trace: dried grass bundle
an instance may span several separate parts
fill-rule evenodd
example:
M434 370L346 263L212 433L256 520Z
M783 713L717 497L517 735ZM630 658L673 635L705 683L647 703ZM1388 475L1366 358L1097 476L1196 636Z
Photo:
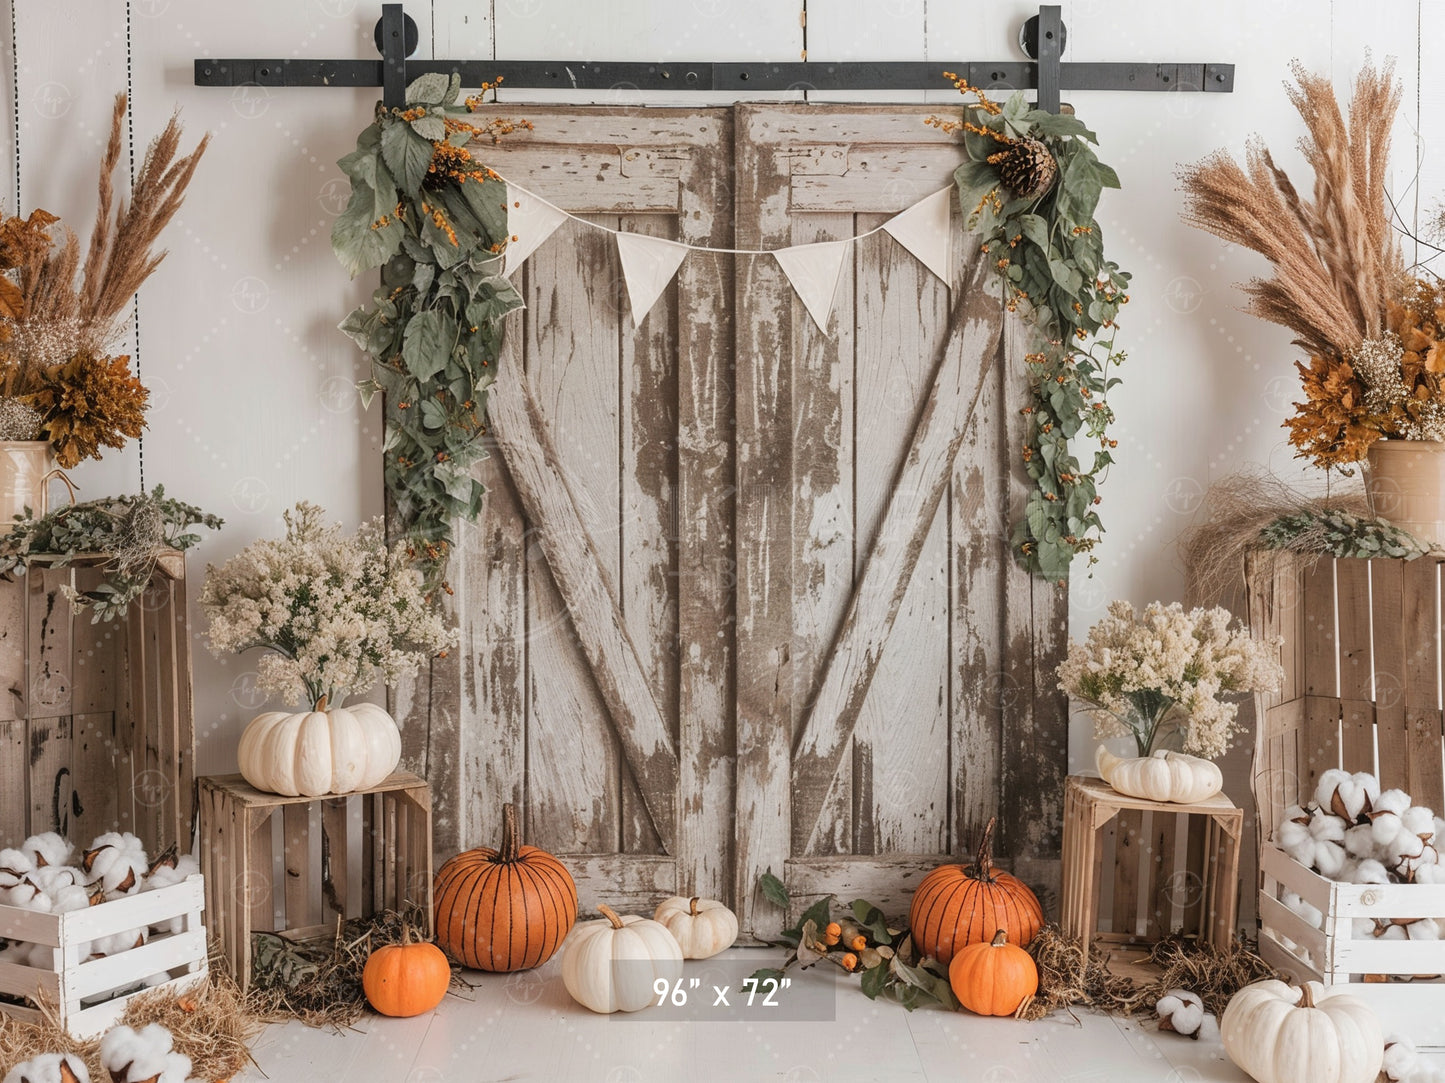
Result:
M1227 604L1243 586L1246 554L1261 547L1261 531L1281 517L1306 512L1319 514L1332 511L1365 517L1371 512L1362 486L1334 486L1329 492L1310 495L1299 492L1266 470L1245 470L1227 477L1210 486L1192 527L1180 538L1179 549L1186 573L1186 596L1190 605ZM1315 539L1303 538L1293 551L1320 553L1324 548Z
M1250 140L1243 166L1220 150L1178 174L1186 201L1182 216L1187 223L1264 255L1273 266L1273 278L1255 278L1243 287L1250 298L1247 311L1292 330L1300 346L1315 355L1345 359L1367 338L1378 338L1383 330L1387 304L1397 296L1403 274L1400 249L1391 226L1384 184L1393 124L1401 95L1389 60L1379 71L1367 64L1355 81L1347 123L1328 79L1293 65L1297 85L1287 90L1308 131L1300 147L1316 175L1312 199L1303 198L1260 139Z
M1215 950L1178 937L1165 938L1152 948L1148 962L1160 972L1155 980L1142 982L1108 972L1105 955L1084 952L1082 944L1051 924L1044 927L1027 948L1039 971L1039 991L1020 1006L1016 1016L1028 1020L1038 1020L1057 1010L1081 1007L1122 1015L1134 1015L1152 1011L1156 1001L1169 989L1184 988L1199 994L1207 1010L1219 1015L1237 990L1251 983L1281 976L1245 944L1236 941L1226 950Z
M129 1002L120 1022L138 1029L153 1022L168 1028L174 1037L176 1051L191 1058L194 1079L219 1082L233 1078L252 1061L247 1046L264 1025L247 1008L222 956L213 952L209 982L180 995L162 989L138 995ZM15 1065L46 1052L72 1053L85 1061L94 1081L109 1079L99 1057L100 1038L82 1041L71 1037L57 1022L53 1005L41 1002L42 1019L36 1023L23 1023L0 1015L0 1077Z

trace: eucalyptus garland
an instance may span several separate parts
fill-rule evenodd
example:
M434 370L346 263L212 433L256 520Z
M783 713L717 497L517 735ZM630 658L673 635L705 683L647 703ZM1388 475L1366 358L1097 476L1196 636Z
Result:
M944 73L961 93L975 96L961 120L930 118L929 123L947 132L961 132L967 158L954 173L966 226L982 238L982 250L994 258L1008 311L1021 311L1044 340L1026 359L1031 397L1021 455L1034 486L1012 538L1014 553L1025 567L1053 582L1067 580L1072 559L1095 548L1103 531L1096 485L1118 443L1106 434L1114 418L1106 393L1120 381L1108 371L1126 355L1114 349L1115 321L1131 276L1105 257L1101 232L1094 215L1103 188L1119 188L1117 174L1094 155L1097 136L1073 116L1031 109L1019 93L1000 106L953 73ZM1073 442L1080 436L1097 443L1085 467Z
M197 525L218 531L224 520L188 503L166 497L163 487L158 485L149 493L116 496L64 506L42 517L19 515L7 534L0 535L0 574L23 575L32 567L63 567L83 556L105 555L101 582L86 592L63 586L62 590L75 609L92 608L92 624L124 616L130 603L146 589L155 570L157 553L165 548L184 551L198 544L202 537L191 529Z
M374 122L359 135L356 150L338 162L352 184L349 204L333 225L331 245L351 275L382 267L382 284L370 301L350 314L340 326L372 359L372 376L358 385L365 407L379 391L385 394L384 478L397 525L438 582L449 550L454 517L476 518L484 489L471 470L485 455L487 391L496 378L504 316L523 302L501 271L507 224L507 188L498 176L474 159L466 145L479 137L495 140L526 123L476 119L484 97L469 97L459 105L460 77L427 73L408 86L404 109L376 108Z

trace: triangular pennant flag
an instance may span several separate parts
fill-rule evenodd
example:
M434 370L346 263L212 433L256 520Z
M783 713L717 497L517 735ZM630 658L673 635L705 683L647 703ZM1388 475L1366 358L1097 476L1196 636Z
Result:
M632 309L634 324L640 324L674 276L689 249L687 245L661 238L619 231L616 235L617 246Z
M503 274L510 275L568 218L567 214L526 190L508 183L508 242L505 254Z
M950 215L954 188L950 186L937 192L885 222L881 228L892 236L946 284L951 285L953 270L951 250L953 231L950 227Z
M835 295L851 240L842 240L801 245L777 250L772 253L817 325L825 334Z

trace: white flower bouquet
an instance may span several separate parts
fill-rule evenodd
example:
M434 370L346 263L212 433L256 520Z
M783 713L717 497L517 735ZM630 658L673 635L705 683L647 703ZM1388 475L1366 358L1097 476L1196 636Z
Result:
M423 593L422 579L403 544L387 548L379 519L365 524L352 536L343 535L339 525L324 525L324 509L302 501L285 514L286 537L256 541L218 568L209 565L199 604L209 621L207 642L214 653L266 650L257 667L259 688L293 698L303 690L309 705L340 707L346 696L366 692L379 677L390 683L415 670L423 660L456 645L458 639Z
M1273 650L1279 645L1255 642L1241 624L1231 625L1231 614L1223 607L1186 611L1178 604L1151 603L1139 614L1128 601L1114 601L1082 644L1071 640L1066 660L1058 668L1059 688L1083 704L1096 718L1096 737L1133 736L1140 756L1147 756L1167 732L1182 733L1182 751L1209 759L1224 753L1236 731L1237 704L1221 698L1229 694L1277 689L1284 675Z

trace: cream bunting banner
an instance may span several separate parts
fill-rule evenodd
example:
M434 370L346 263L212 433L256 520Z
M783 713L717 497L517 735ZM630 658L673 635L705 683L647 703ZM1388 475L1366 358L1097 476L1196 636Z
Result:
M949 287L952 275L951 186L943 188L870 231L848 239L813 243L770 250L726 249L701 246L607 228L571 214L508 180L508 242L502 274L510 275L569 218L585 226L610 233L615 237L634 322L640 324L677 272L689 252L703 251L744 256L773 256L817 326L825 333L851 245L881 231L889 234Z
M776 250L772 253L820 330L827 335L827 327L842 270L853 241L849 240L813 243Z
M503 275L510 275L571 216L538 196L519 187L508 184L508 230L510 235L505 253Z
M947 285L951 285L952 273L952 233L950 218L953 196L953 188L944 188L885 222L881 227Z
M615 236L635 324L640 324L674 276L690 249L686 244L652 236L619 231Z

